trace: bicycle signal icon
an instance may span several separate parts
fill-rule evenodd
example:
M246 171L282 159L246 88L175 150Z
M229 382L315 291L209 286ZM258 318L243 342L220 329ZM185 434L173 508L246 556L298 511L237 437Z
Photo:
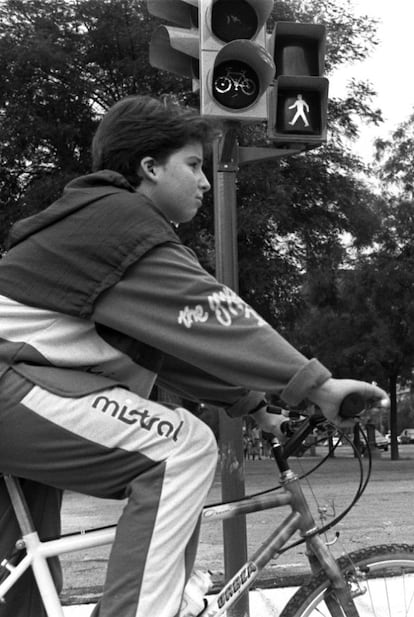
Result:
M226 107L232 109L241 109L246 108L253 104L257 99L259 95L259 80L257 75L253 69L245 63L238 61L225 62L217 66L214 72L213 81L213 95L217 102Z

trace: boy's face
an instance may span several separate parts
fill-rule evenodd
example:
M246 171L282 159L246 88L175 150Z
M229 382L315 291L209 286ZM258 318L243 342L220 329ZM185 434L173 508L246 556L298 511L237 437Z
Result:
M199 142L191 143L176 151L162 164L153 160L151 170L152 178L152 184L149 195L157 207L159 207L170 221L176 223L182 223L190 221L201 207L204 193L210 189L210 185L202 169L203 157L203 147Z

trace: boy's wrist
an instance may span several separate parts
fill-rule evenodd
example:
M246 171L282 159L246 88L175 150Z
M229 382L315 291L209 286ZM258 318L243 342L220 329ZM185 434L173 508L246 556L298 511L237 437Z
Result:
M268 404L267 400L263 399L256 404L255 407L248 411L248 415L253 415L257 413L261 410L264 409L266 410L268 406Z

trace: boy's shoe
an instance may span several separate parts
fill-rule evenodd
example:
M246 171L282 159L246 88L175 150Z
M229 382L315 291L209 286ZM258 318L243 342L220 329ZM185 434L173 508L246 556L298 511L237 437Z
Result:
M196 617L203 612L207 605L207 601L204 597L212 586L212 581L209 573L194 569L185 587L179 613L179 617Z

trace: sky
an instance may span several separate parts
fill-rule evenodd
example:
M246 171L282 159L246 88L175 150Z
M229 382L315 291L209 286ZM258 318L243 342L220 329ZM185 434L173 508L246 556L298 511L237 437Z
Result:
M372 103L382 110L385 122L381 127L366 128L362 132L362 137L357 146L364 157L369 158L373 151L371 144L376 137L389 137L399 124L407 119L414 110L414 0L353 0L354 13L367 15L380 19L377 32L380 43L366 60L348 67L341 68L339 72L329 77L330 83L330 94L334 96L344 94L344 82L353 76L370 80L378 94Z

